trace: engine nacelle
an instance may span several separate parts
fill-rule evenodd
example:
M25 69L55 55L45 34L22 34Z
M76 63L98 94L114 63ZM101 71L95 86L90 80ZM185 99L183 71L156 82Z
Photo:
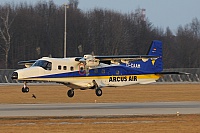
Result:
M94 67L99 65L99 59L87 59L86 62L86 66L89 67Z
M84 55L84 59L78 61L84 62L86 67L94 67L99 65L99 61L101 61L99 59L95 59L92 55Z
M91 55L84 55L84 59L93 59L95 58Z

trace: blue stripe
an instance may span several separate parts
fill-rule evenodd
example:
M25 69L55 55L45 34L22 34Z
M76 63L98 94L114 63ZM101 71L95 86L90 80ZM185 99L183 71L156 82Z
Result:
M31 77L34 78L56 78L73 77L77 77L94 76L110 76L127 75L137 75L148 74L152 74L152 72L145 71L141 71L136 68L132 68L121 65L117 66L106 67L102 68L94 69L89 70L89 75L84 74L80 74L80 72L79 71L69 72L61 73L57 74L53 74L47 75L36 77Z

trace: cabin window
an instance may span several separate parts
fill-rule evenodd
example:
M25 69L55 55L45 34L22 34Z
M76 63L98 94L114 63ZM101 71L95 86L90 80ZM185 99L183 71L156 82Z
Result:
M101 73L105 74L105 69L103 69L102 68Z
M58 70L61 70L61 65L59 65L58 68Z
M73 65L72 67L71 65L70 70L73 71L74 69Z
M98 73L98 69L96 69L95 68L94 73Z
M116 70L116 75L119 75L120 73L120 71L118 70Z
M63 70L67 70L67 66L63 66Z

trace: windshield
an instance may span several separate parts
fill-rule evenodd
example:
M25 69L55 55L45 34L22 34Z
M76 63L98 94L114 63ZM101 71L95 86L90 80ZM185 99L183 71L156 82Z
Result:
M51 70L52 64L51 62L44 60L37 60L32 66L32 67L37 66L44 68L46 70Z

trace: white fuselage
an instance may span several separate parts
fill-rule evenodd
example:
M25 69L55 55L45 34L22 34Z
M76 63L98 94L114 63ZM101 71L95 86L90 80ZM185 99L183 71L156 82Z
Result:
M49 67L43 67L36 65L38 64L32 66L28 68L21 69L14 71L18 73L18 77L17 80L30 81L46 81L62 83L66 84L69 83L74 85L74 89L83 88L89 88L93 86L94 85L92 81L95 80L99 87L114 86L123 86L135 84L146 84L156 82L156 80L160 78L160 75L150 74L143 74L138 75L134 74L122 74L120 73L112 74L111 75L109 71L114 71L114 67L118 65L109 65L102 63L101 63L97 66L85 68L85 66L79 62L75 61L74 58L66 58L62 59L54 58L43 57L37 61L42 61L44 60L50 62ZM108 69L110 70L104 74L104 68ZM88 72L82 70L89 69ZM98 72L96 72L97 69Z

